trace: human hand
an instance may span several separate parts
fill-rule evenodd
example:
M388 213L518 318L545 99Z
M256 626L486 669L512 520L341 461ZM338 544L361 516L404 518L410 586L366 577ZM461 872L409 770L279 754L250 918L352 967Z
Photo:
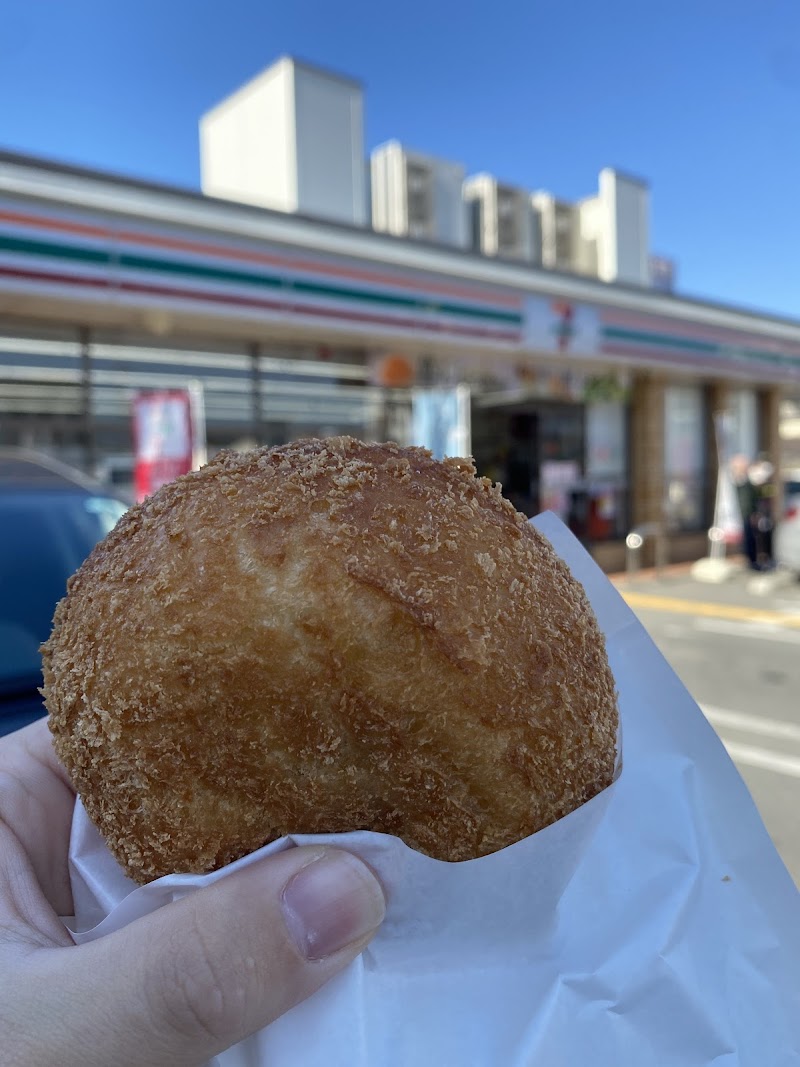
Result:
M75 795L54 754L46 723L42 720L0 741L0 1062L17 1067L113 1067L197 1065L265 1026L318 989L363 949L384 917L384 896L377 879L359 859L339 849L310 846L290 849L251 866L92 943L76 947L58 917L73 912L66 859Z

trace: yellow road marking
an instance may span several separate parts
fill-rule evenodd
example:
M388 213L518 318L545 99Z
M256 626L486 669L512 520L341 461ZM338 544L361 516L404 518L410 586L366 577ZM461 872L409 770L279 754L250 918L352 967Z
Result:
M800 616L770 610L751 608L739 605L730 605L701 602L685 599L619 590L627 604L633 609L640 608L694 616L703 616L763 623L785 627L800 628Z

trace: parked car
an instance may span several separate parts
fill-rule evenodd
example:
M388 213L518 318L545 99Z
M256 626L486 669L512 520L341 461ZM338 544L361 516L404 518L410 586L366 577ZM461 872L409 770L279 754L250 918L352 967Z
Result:
M119 454L105 457L97 463L94 473L98 482L105 486L106 490L123 500L133 503L135 499L135 468L136 462L134 456L130 454Z
M790 569L800 576L800 476L796 478L789 478L784 485L784 510L780 521L776 527L774 538L774 554L776 562L780 565Z
M67 581L97 543L116 523L128 506L98 483L47 457L16 450L0 450L0 734L11 732L46 713L38 689L42 682L39 646L49 636L54 608L64 594Z

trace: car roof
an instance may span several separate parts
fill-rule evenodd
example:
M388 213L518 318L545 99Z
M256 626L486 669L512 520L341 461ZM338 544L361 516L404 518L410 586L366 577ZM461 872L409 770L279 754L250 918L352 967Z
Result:
M107 495L107 489L81 472L47 455L30 450L20 449L0 449L0 490L19 489L53 490L60 489Z

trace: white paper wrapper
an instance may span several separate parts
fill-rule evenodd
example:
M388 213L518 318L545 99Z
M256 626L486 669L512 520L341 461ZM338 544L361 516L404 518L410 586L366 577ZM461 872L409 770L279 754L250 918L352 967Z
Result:
M445 864L417 854L395 838L369 832L284 839L216 873L202 877L169 876L140 889L125 878L78 804L70 854L76 917L70 926L78 943L95 939L261 856L299 843L333 841L366 858L388 888L388 919L366 952L332 983L267 1029L213 1060L215 1067L644 1067L785 1067L800 1064L800 899L735 768L705 718L603 573L554 515L534 520L586 589L604 633L619 690L624 744L624 770L611 788L559 823L495 855L462 864Z

